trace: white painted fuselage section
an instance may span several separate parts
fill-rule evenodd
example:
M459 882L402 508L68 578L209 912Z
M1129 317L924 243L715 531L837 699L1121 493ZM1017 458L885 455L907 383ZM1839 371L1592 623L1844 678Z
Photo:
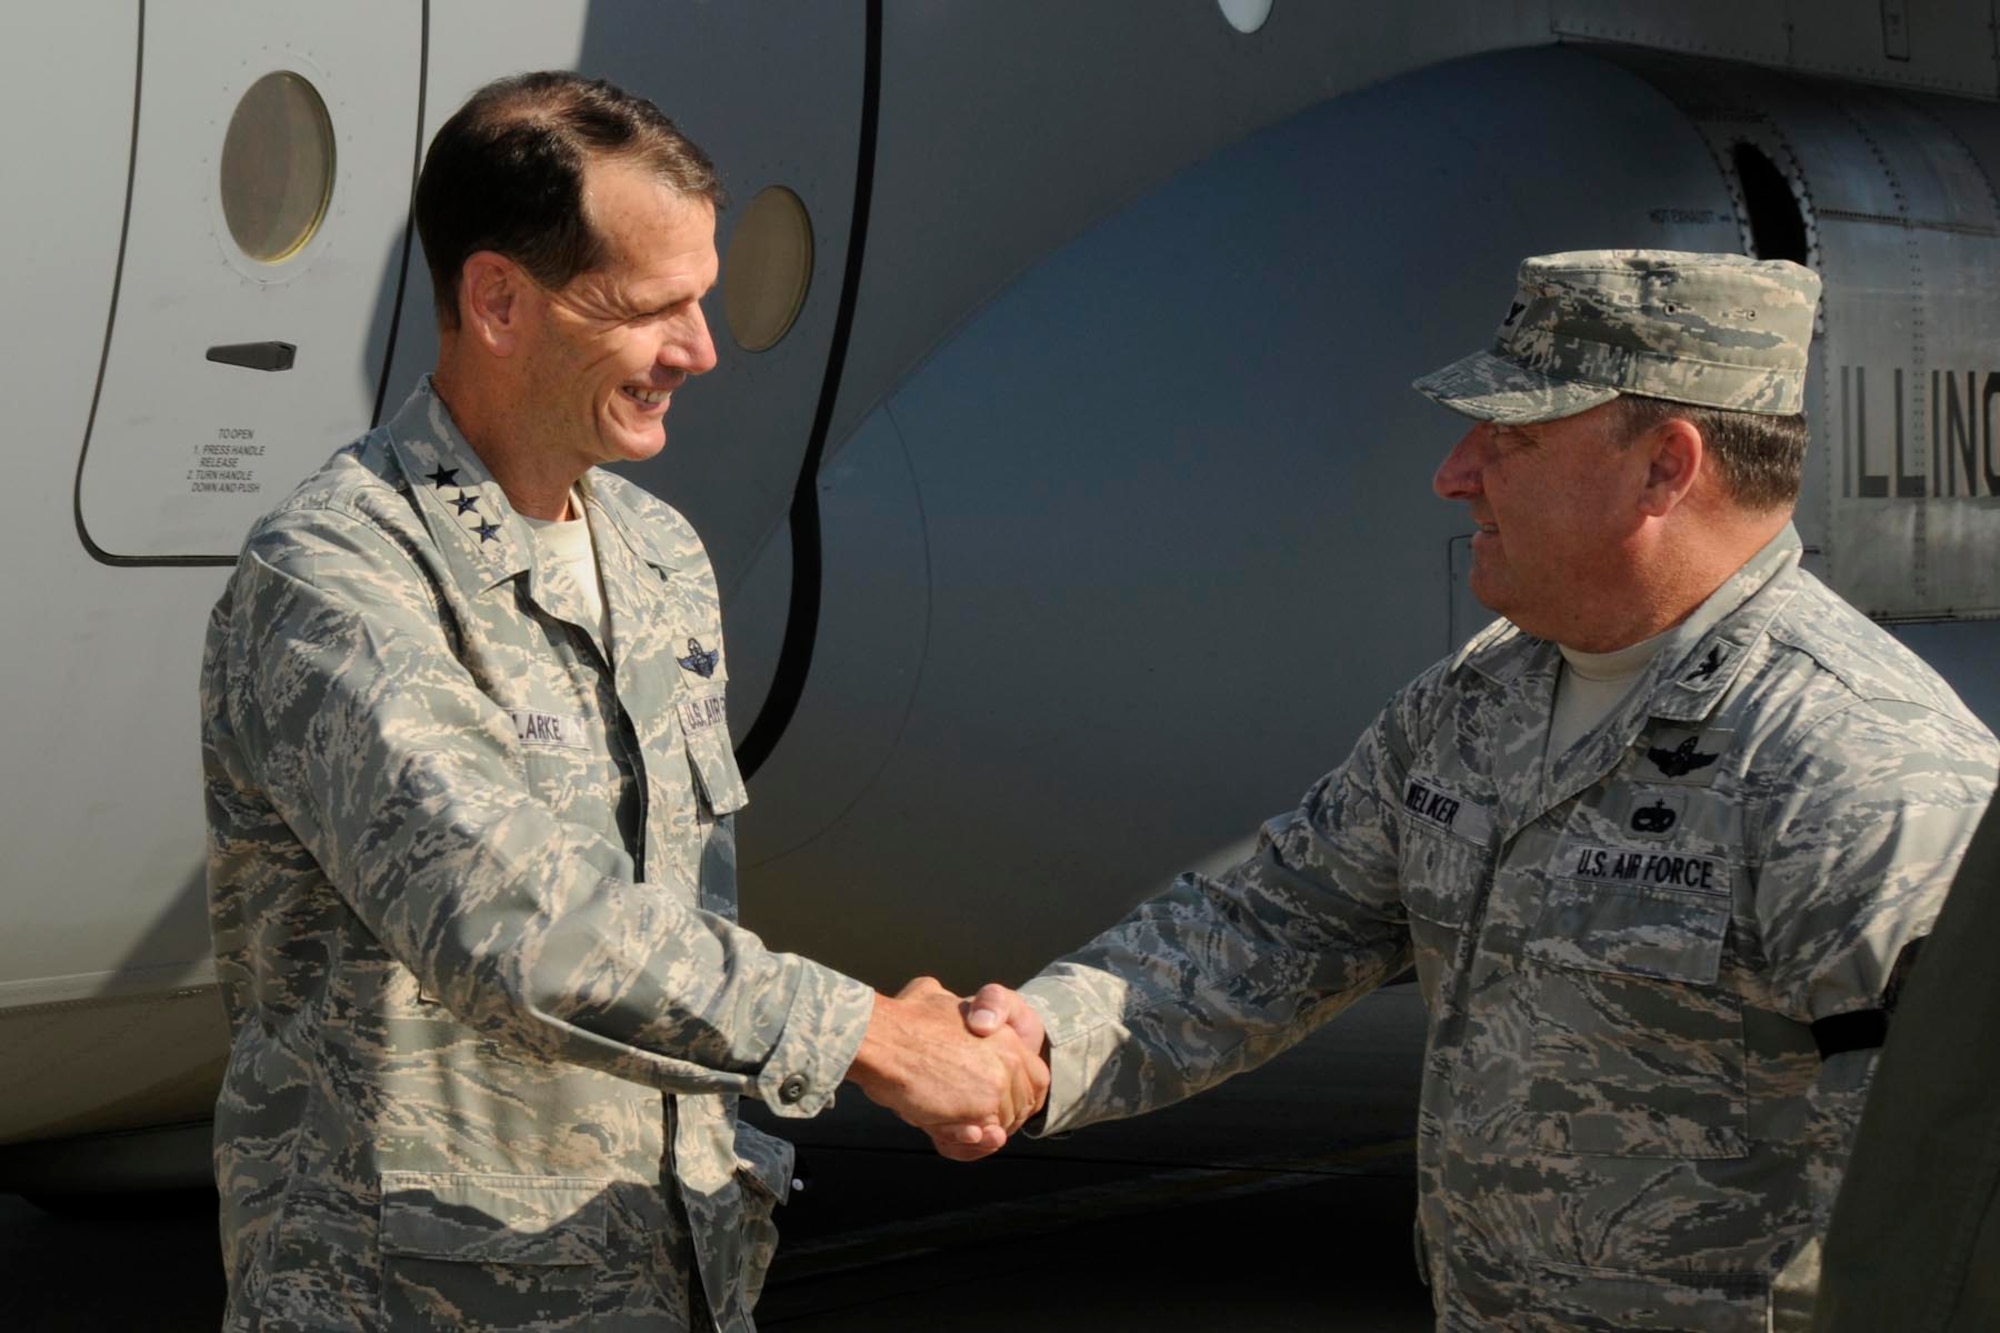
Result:
M1908 632L1992 721L2000 589L1999 89L1985 5L1924 5L1892 34L1871 4L1811 18L1776 0L1719 8L1632 3L1277 5L1246 34L1211 0L881 6L877 36L863 0L788 8L781 22L750 6L432 0L425 6L82 1L26 9L0 48L0 138L16 204L0 219L12 315L0 368L14 476L0 593L10 725L0 859L0 1145L200 1121L227 1041L208 956L195 678L207 616L247 523L407 392L434 354L430 286L406 223L417 147L475 86L520 68L574 67L652 96L715 157L739 206L770 185L793 191L811 220L811 266L796 323L766 352L721 342L722 367L675 398L667 453L633 474L696 521L722 579L739 739L776 689L795 579L816 578L824 597L802 693L742 819L745 919L767 937L891 988L921 970L960 985L1018 976L1103 925L1181 866L1222 855L1338 759L1387 693L1482 620L1457 578L1465 519L1427 486L1457 427L1406 384L1488 336L1524 253L1612 245L1741 250L1795 234L1828 286L1810 401L1817 458L1798 520L1823 574L1871 613L1929 623ZM247 256L231 231L219 160L238 99L274 70L310 80L332 123L332 183L318 228L277 263ZM787 519L816 432L819 541L796 551ZM237 365L211 348L291 346L289 369Z

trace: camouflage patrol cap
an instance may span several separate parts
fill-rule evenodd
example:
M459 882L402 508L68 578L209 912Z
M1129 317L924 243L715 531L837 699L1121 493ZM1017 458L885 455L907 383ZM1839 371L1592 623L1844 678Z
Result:
M1718 408L1777 415L1799 413L1820 281L1812 270L1786 260L1758 261L1738 255L1646 250L1574 251L1530 258L1520 265L1517 295L1490 351L1477 352L1414 382L1413 387L1447 408L1475 418L1517 425L1559 419L1629 394Z

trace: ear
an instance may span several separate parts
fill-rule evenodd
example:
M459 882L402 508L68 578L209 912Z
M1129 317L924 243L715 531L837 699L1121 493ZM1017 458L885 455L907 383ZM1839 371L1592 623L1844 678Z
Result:
M462 331L494 356L507 357L516 354L522 347L533 294L525 276L514 262L493 251L479 251L468 257L462 267L459 298Z
M1664 517L1686 500L1702 471L1705 460L1705 443L1698 427L1684 418L1670 418L1654 428L1636 447L1644 451L1647 461L1647 470L1639 500L1640 512L1649 517Z

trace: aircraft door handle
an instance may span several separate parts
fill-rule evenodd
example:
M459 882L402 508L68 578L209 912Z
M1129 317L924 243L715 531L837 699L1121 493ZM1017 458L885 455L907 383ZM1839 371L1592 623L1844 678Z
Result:
M205 358L209 361L269 372L285 371L294 367L296 346L280 340L211 346L207 350Z

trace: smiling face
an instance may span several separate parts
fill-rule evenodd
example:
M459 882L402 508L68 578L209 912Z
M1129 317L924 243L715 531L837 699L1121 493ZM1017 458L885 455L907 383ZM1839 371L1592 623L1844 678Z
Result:
M714 241L715 211L706 199L679 194L640 166L615 160L591 162L584 172L585 209L605 251L605 261L554 292L540 291L524 360L523 426L552 463L573 464L576 475L593 465L651 458L665 446L665 418L673 394L690 377L714 368L717 354L700 302L715 283L719 266Z
M1642 516L1638 501L1647 476L1648 453L1620 441L1615 402L1555 421L1517 427L1478 421L1439 466L1433 487L1441 498L1466 501L1474 524L1470 589L1479 602L1531 634L1580 647L1588 646L1594 626L1616 623L1631 611L1618 605Z

